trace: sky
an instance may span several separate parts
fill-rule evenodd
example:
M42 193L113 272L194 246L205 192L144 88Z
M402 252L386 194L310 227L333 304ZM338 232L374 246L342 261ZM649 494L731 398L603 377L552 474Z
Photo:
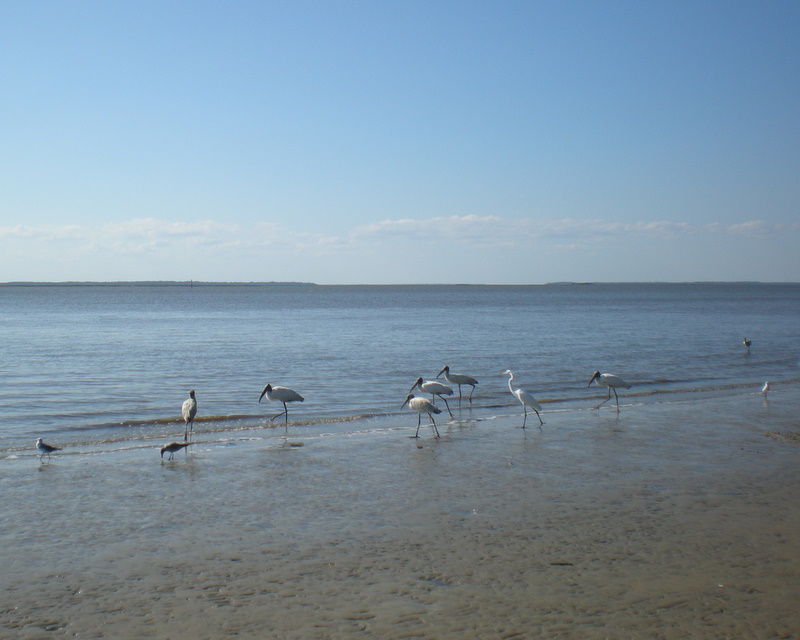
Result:
M405 0L119 1L4 0L0 5L0 281L295 281L335 284L449 283L526 284L571 281L800 281L800 3L791 1Z

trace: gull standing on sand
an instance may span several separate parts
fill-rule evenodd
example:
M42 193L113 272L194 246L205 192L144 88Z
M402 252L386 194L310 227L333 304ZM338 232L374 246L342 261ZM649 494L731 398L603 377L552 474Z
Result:
M36 447L41 453L40 457L40 461L42 461L44 454L48 455L48 459L50 459L50 453L61 450L61 448L47 444L39 437L36 442Z
M416 397L412 394L408 394L405 400L401 406L401 410L407 403L411 410L418 413L418 426L414 438L418 438L418 435L421 423L421 414L426 413L428 414L436 434L436 438L441 437L432 414L436 414L441 413L441 410L428 400L420 397Z
M439 396L444 402L451 418L454 417L449 407L447 400L444 396L453 394L452 388L442 383L434 381L427 381L423 382L423 378L419 377L412 386L409 392L410 394L415 388L419 388L423 393L430 393L433 400L433 396Z
M472 395L478 382L475 378L465 374L451 373L449 366L444 366L442 370L437 374L436 378L439 378L443 374L447 382L458 385L459 393L459 403L461 400L462 396L461 385L468 385L472 387L469 397L470 405L472 402Z
M607 399L592 408L597 409L610 399L612 390L616 399L616 409L619 414L619 404L616 388L624 388L628 389L632 386L621 378L615 375L607 373L601 373L597 370L590 380L587 389L594 381L599 386L604 386L608 388L608 395Z
M168 460L174 460L174 454L181 449L194 444L190 442L177 443L179 442L173 442L161 448L161 456L162 460L165 452L169 452Z
M194 389L189 392L189 398L182 403L182 416L185 422L185 436L184 441L188 440L188 435L193 429L193 424L197 411L197 403Z
M288 413L287 402L303 402L304 398L295 391L289 388L278 386L273 387L269 382L264 388L259 399L259 404L265 395L271 401L278 401L283 404L284 410L280 412L271 418L270 423L282 414L285 414L285 421L288 425Z
M522 428L525 429L527 414L527 407L531 407L536 414L540 421L540 429L543 422L539 413L543 409L532 394L526 390L521 388L514 389L512 385L515 376L511 370L506 370L502 375L508 375L509 379L508 382L509 390L519 401L523 405L524 413L524 418Z

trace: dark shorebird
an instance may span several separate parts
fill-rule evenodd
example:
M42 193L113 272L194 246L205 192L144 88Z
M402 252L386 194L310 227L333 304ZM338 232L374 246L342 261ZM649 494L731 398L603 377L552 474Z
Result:
M161 456L162 460L165 452L169 452L168 460L173 460L176 452L186 447L191 445L193 443L187 442L180 443L178 442L175 442L168 444L161 448Z
M285 414L285 422L288 423L288 413L287 402L303 402L304 398L297 392L289 388L267 384L264 388L259 398L259 404L266 394L268 400L282 402L284 410L271 418L270 423L280 415Z
M412 394L409 394L401 406L402 409L407 403L411 410L418 413L418 426L414 438L418 438L418 435L421 423L421 414L426 413L428 414L436 434L436 438L441 437L432 414L438 414L442 411L426 398L416 397Z
M436 377L438 378L443 374L447 382L458 385L459 393L459 401L461 401L462 396L461 385L468 385L472 387L469 397L470 404L472 401L472 395L478 382L474 377L468 375L455 373L450 372L449 366L444 366L443 368Z
M608 388L608 398L593 408L597 409L610 399L612 390L616 399L616 408L619 413L619 404L616 388L624 388L628 389L632 386L621 378L615 375L607 373L601 373L596 371L589 382L589 387L594 381L599 386L604 386Z
M188 440L189 433L193 428L193 424L197 411L197 403L194 389L189 392L189 398L182 403L182 416L186 425L184 441Z
M50 459L50 453L61 450L61 448L57 447L44 443L42 439L38 438L36 442L36 447L41 453L40 457L40 461L42 460L44 455L48 455L48 459Z
M753 341L749 340L745 337L742 342L743 346L747 349L749 350L752 342Z

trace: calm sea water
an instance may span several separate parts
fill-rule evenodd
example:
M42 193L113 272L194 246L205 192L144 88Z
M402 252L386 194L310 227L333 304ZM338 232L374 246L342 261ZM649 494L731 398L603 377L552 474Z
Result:
M289 405L290 428L300 430L326 429L346 434L368 428L370 416L400 413L400 406L417 375L432 380L444 365L479 379L470 418L479 418L517 411L501 372L511 367L518 383L533 392L548 411L589 411L604 390L586 386L595 369L619 374L634 386L622 396L621 404L685 401L714 394L756 394L767 379L776 393L800 382L800 284L670 284L473 286L156 285L0 285L0 334L2 341L0 400L0 457L9 463L31 454L36 437L78 449L138 447L154 438L183 437L180 407L190 389L196 390L199 408L196 432L260 431L281 406L257 400L265 384L289 386L305 396L305 403ZM405 415L403 423L415 427L414 415ZM741 345L744 336L753 341L749 351Z

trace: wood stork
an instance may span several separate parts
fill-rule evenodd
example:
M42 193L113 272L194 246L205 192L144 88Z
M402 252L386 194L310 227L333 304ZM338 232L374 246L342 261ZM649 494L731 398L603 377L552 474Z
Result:
M770 389L770 384L768 380L764 385L761 390L761 393L766 397Z
M423 382L423 378L419 376L409 391L410 394L415 388L419 388L422 392L431 394L433 400L433 396L439 396L444 402L451 418L454 417L449 407L447 400L444 396L453 394L452 388L442 383L434 381L427 381Z
M594 382L599 386L603 386L608 388L608 398L593 408L597 409L610 399L612 390L616 399L616 408L619 413L619 404L616 388L631 388L630 384L621 378L615 375L607 373L601 373L597 370L590 379L588 387Z
M197 403L194 389L189 392L190 397L183 402L181 411L185 424L185 434L184 441L188 440L188 435L193 429L193 424L197 411Z
M461 385L468 385L472 387L469 397L470 404L472 401L472 395L478 382L475 378L467 375L454 373L450 372L449 366L444 366L442 370L437 374L436 378L439 378L443 374L447 382L458 385L459 393L459 401L461 401L462 396Z
M426 413L428 414L436 434L436 438L441 437L432 414L438 414L442 411L426 398L416 397L412 394L408 394L405 400L401 406L401 410L407 403L411 410L418 413L418 426L414 438L418 438L419 431L421 423L421 414Z
M60 447L53 446L46 443L39 437L36 442L36 447L41 453L40 457L40 461L42 461L44 454L48 455L48 459L50 459L50 453L61 450Z
M177 442L172 443L168 444L161 448L161 456L162 460L165 452L169 452L168 460L173 460L176 452L185 447L189 446L194 443L189 442L185 442L181 443Z
M259 404L266 394L268 400L282 402L284 410L272 417L269 421L273 421L283 413L285 416L285 421L288 425L288 413L287 402L303 402L304 398L298 393L292 389L280 386L273 386L268 383L264 388L259 399Z
M512 385L515 376L511 370L506 370L502 375L508 375L509 379L508 382L509 390L518 400L523 405L524 413L524 418L522 427L524 430L527 417L527 407L531 407L536 414L540 421L540 429L543 422L539 413L543 409L532 394L526 390L521 388L514 389Z

